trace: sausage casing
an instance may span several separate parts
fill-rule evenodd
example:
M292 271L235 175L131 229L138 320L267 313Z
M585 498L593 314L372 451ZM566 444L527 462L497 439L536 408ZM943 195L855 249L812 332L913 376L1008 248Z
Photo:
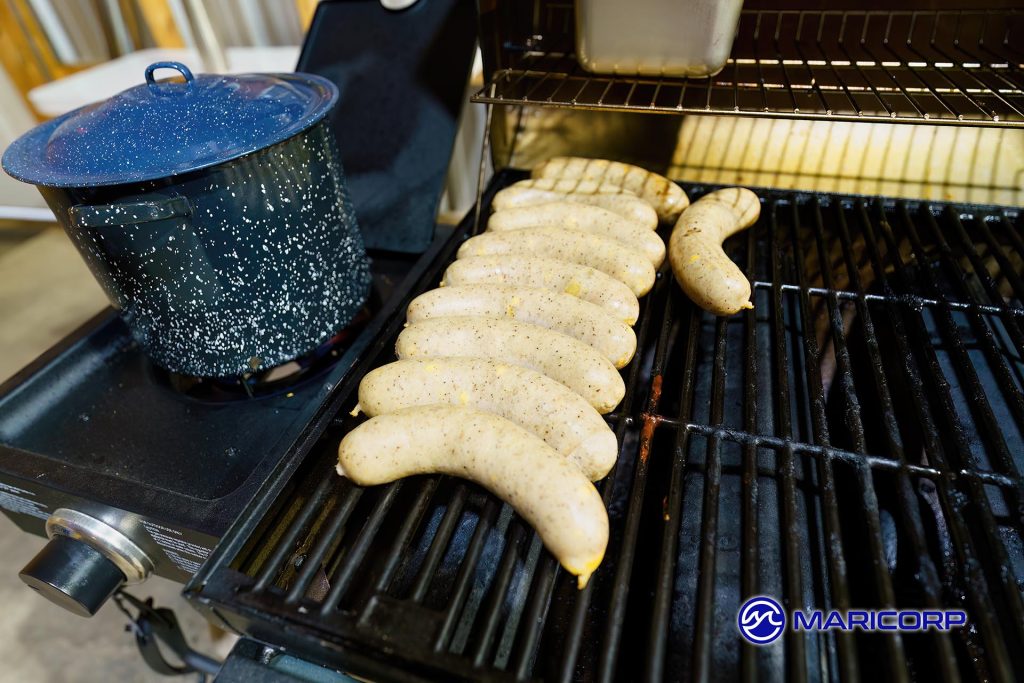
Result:
M462 357L489 358L535 370L563 384L580 395L602 414L610 412L624 397L625 387L621 376L610 361L590 346L571 337L539 326L502 318L454 317L425 320L408 326L400 334L396 343L396 352L399 358Z
M486 284L445 287L425 292L414 299L407 308L407 321L413 324L426 319L461 316L505 317L541 326L573 337L595 348L618 368L624 367L632 358L636 349L636 337L631 327L617 320L598 306L567 294L536 288L529 288L507 285Z
M512 506L537 532L547 548L569 572L576 575L581 589L602 560L608 541L608 517L601 498L594 486L575 466L533 434L499 416L465 407L432 406L410 408L374 417L349 432L339 444L337 471L361 486L379 485L416 474L441 473L468 479L481 485Z
M613 239L598 235L560 228L527 228L508 232L489 232L470 238L459 249L457 258L506 254L536 256L562 260L589 266L601 271L622 282L638 297L648 293L653 286L656 274L653 264L638 250L628 247Z
M618 449L616 437L599 413L580 396L560 383L536 371L490 359L472 358L428 358L400 360L375 369L362 378L359 388L359 406L370 417L416 406L443 404L471 407L506 418L535 435L572 462L590 479L595 481L604 477L615 463Z
M556 178L580 180L591 180L606 184L617 185L648 201L655 209L662 222L674 222L690 202L682 188L664 177L637 166L608 160L577 157L555 157L533 169L532 174L533 178Z
M499 191L493 198L491 206L495 211L561 201L596 206L612 211L645 227L653 230L657 228L659 221L657 213L648 202L617 186L600 184L593 181L581 181L540 178L520 181Z
M639 303L635 295L623 283L600 271L584 265L540 257L508 255L468 257L456 260L447 268L442 281L442 286L492 283L544 288L573 295L600 306L618 319L632 326L639 317Z
M664 243L657 233L633 221L601 207L575 204L562 201L547 204L501 210L491 215L488 221L488 230L497 232L539 227L564 228L606 236L632 248L640 249L656 268L664 261L666 250Z

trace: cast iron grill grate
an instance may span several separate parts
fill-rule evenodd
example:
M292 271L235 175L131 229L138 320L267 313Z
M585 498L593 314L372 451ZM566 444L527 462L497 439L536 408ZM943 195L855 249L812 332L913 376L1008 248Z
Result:
M356 487L332 474L336 443L356 421L348 416L358 378L338 390L351 393L332 430L283 491L256 503L252 517L227 536L190 590L230 624L311 658L375 678L610 680L792 679L1011 680L1024 677L1024 516L1022 512L1024 453L1024 280L1024 220L1016 210L863 197L761 191L763 214L757 226L728 242L728 250L755 284L755 309L727 319L714 318L691 305L667 274L642 303L638 355L625 372L628 397L611 419L621 444L620 463L602 486L613 530L606 561L581 593L516 515L478 487L448 477L418 477L371 489ZM736 628L737 609L747 596L772 595L791 608L962 608L971 625L949 634L787 633L773 645L757 648L743 644ZM388 361L402 318L398 315L367 357L366 368ZM443 251L422 287L433 286L458 243ZM712 188L685 186L694 199ZM505 171L497 186L520 177Z

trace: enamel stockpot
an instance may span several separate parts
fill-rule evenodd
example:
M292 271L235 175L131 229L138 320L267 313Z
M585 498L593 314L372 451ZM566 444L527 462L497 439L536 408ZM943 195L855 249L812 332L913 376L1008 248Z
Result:
M347 325L366 301L370 283L369 264L346 189L335 138L325 119L339 98L337 88L329 80L309 74L194 75L183 64L161 61L146 68L144 84L42 124L15 141L3 155L3 167L11 176L36 185L147 355L167 370L197 376L232 376L279 365L313 350ZM164 67L179 71L184 81L156 81L153 72Z

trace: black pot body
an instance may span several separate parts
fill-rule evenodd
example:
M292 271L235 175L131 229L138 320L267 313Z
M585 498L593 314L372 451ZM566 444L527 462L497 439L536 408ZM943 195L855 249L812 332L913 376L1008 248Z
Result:
M237 375L282 364L316 348L347 324L366 301L370 283L369 264L345 185L335 139L325 120L307 130L250 155L194 172L139 184L73 188L38 188L145 352L162 368L190 375L213 377Z

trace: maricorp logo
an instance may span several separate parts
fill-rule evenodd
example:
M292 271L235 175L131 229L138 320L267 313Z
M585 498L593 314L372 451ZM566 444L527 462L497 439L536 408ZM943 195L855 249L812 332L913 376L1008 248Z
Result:
M756 596L746 601L739 610L737 621L739 631L747 640L755 644L768 644L777 639L784 632L786 621L786 616L780 604L771 598L764 596Z
M778 639L786 629L787 621L791 623L791 628L794 632L863 631L897 631L906 632L934 630L947 631L967 625L967 614L964 610L902 609L830 611L816 610L794 610L788 616L778 601L766 596L756 596L747 600L741 607L737 616L737 626L740 633L746 640L756 645L766 645Z

